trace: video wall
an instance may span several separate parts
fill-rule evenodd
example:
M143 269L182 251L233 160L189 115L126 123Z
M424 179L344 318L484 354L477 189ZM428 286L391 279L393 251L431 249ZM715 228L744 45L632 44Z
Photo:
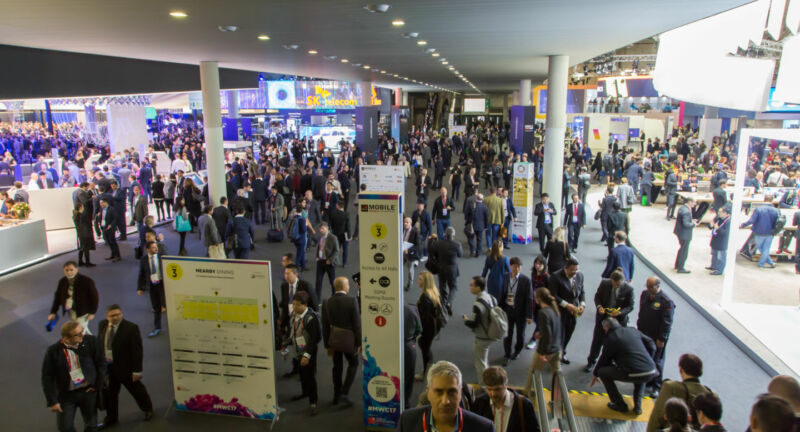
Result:
M362 97L358 83L335 81L301 81L284 80L280 81L260 81L258 89L238 90L239 100L239 108L244 109L353 109L360 104ZM389 114L391 106L391 90L373 87L369 97L372 105L379 105L382 113ZM227 92L223 92L221 103L222 109L227 109Z

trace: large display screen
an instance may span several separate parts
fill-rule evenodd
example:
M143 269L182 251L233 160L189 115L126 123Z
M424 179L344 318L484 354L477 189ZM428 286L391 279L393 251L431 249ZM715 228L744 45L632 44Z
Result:
M296 86L294 81L270 81L268 84L268 104L269 108L286 109L297 108L296 93Z
M486 102L486 98L464 98L464 106L463 113L484 113L487 111Z

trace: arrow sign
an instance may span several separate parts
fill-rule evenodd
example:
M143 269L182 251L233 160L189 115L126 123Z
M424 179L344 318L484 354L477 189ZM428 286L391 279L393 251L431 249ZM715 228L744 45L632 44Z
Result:
M377 279L372 278L371 280L370 278L370 283L374 285L377 281L375 280Z

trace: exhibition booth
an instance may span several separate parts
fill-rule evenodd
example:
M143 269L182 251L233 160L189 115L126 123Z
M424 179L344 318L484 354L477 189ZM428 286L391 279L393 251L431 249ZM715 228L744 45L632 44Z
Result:
M43 258L48 255L48 244L45 229L45 221L41 219L18 220L10 219L0 219L0 244L4 245L0 250L0 274L6 273L15 268Z

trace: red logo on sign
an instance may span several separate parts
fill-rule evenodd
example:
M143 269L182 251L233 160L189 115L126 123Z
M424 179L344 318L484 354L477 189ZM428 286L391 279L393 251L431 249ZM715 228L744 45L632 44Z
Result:
M377 316L375 320L375 322L377 326L381 327L385 326L386 322L386 319L382 316Z

